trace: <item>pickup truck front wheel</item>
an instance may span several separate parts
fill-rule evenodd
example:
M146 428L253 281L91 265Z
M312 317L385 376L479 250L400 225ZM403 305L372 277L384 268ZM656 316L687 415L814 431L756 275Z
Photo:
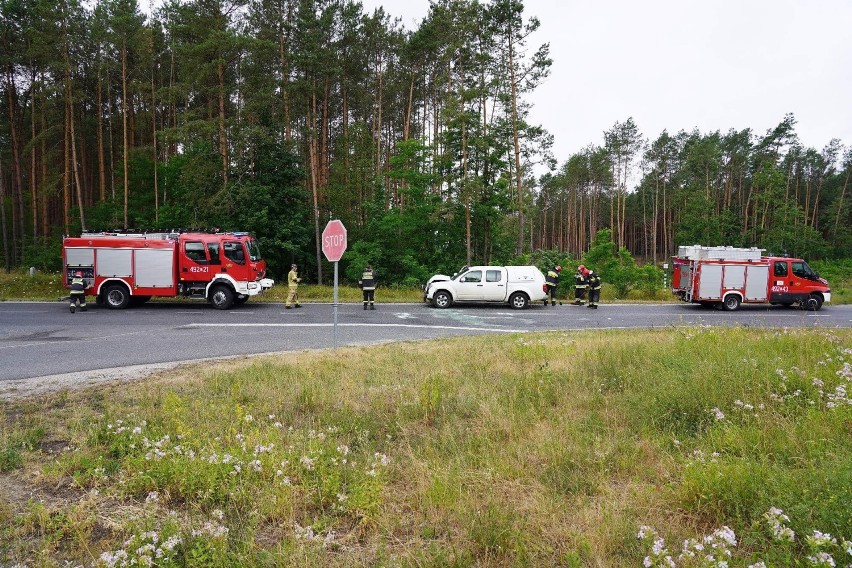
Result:
M511 296L509 301L510 305L513 309L524 309L528 306L529 302L529 298L524 293L520 292L516 292Z
M434 294L433 299L433 305L438 308L449 308L452 304L452 298L448 292L444 291L439 291Z

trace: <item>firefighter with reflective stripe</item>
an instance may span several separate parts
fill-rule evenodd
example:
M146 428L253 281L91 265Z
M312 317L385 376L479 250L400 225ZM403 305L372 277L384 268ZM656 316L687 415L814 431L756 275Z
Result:
M298 301L298 295L297 291L298 287L298 283L302 280L298 275L297 264L291 264L291 269L288 275L288 295L285 306L286 309L291 309L291 304L294 304L296 309L301 307Z
M600 297L601 285L601 279L599 275L593 271L587 270L586 275L589 287L589 303L588 308L597 309Z
M362 274L361 278L358 283L363 292L363 309L367 310L369 305L369 310L375 310L374 301L376 282L375 273L370 265L367 265Z
M550 297L552 307L556 305L555 297L559 282L560 277L560 273L562 269L561 265L556 265L555 267L547 272L546 279L546 292ZM544 305L547 306L547 297L544 300Z
M85 291L86 285L82 271L76 271L71 281L70 298L70 312L75 314L75 307L77 303L82 311L87 311Z
M574 305L584 305L585 301L584 301L588 286L588 282L586 276L586 270L585 266L581 264L578 267L574 276L575 280L574 288L575 298Z

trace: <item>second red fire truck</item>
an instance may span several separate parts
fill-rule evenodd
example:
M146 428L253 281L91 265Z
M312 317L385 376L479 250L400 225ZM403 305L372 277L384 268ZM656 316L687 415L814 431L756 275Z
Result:
M831 290L826 280L822 278L802 259L762 255L765 249L725 247L709 247L696 245L679 247L678 255L673 259L672 292L683 301L711 306L720 306L729 312L738 309L742 303L767 303L787 306L798 305L811 310L818 310L831 299Z
M240 304L272 287L274 282L266 276L266 263L261 254L257 240L248 233L190 232L171 231L154 233L110 232L85 233L78 237L66 237L63 242L63 267L66 287L70 287L70 283L75 273L81 272L86 284L86 294L95 296L97 301L114 310L145 302L153 297L183 297L207 300L217 309L227 309L236 304Z

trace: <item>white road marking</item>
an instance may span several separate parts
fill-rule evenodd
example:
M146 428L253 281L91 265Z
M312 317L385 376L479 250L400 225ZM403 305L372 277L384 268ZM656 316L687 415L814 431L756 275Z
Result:
M430 329L458 330L463 331L477 331L511 333L526 333L531 330L490 328L480 327L442 326L426 325L406 324L350 323L338 323L338 327L369 327L373 328L380 327L417 328ZM180 329L207 327L332 327L336 324L330 323L192 323L180 326Z

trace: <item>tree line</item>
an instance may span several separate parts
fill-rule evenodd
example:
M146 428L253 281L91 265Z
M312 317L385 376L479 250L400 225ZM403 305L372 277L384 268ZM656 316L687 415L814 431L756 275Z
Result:
M534 41L539 19L525 14L521 0L435 0L418 26L410 31L380 8L370 13L353 0L168 0L146 16L137 0L0 0L0 65L2 72L0 111L0 229L5 270L20 266L58 267L60 236L98 229L205 227L253 231L260 239L274 275L282 276L291 262L299 262L321 284L328 267L321 255L320 232L330 218L341 219L349 231L350 250L343 260L345 274L356 277L368 261L390 282L413 284L463 264L509 262L544 248L582 257L601 229L610 229L614 244L654 263L669 256L678 244L754 245L817 257L847 256L852 246L848 185L852 154L834 140L820 152L798 144L792 115L763 136L750 131L664 133L648 142L631 119L612 125L599 146L592 144L557 166L547 128L529 123L530 97L550 73L549 45ZM534 167L549 165L552 172L536 180Z

